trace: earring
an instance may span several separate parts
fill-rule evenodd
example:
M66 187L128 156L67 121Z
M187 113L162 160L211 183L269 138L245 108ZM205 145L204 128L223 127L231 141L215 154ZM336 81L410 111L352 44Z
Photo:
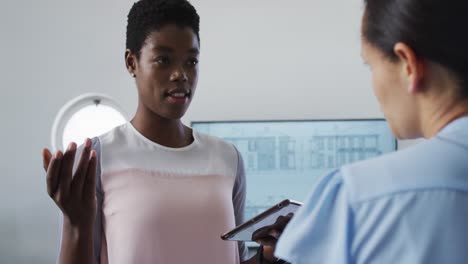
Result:
M135 78L136 76L136 74L132 72L131 75L131 76Z

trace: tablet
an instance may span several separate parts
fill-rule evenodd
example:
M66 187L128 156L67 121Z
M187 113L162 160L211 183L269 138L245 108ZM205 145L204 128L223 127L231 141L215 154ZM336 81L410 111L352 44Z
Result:
M292 200L286 199L277 204L242 224L229 231L221 236L222 240L245 241L252 241L252 234L260 228L274 224L279 216L285 216L291 213L295 213L302 203Z

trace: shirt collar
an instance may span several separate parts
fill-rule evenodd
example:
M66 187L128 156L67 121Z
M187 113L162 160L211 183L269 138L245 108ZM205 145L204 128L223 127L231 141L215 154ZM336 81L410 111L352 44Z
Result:
M440 131L439 131L438 135L444 135L452 133L456 131L464 130L464 131L468 132L468 116L464 116L457 119L456 119L448 124Z

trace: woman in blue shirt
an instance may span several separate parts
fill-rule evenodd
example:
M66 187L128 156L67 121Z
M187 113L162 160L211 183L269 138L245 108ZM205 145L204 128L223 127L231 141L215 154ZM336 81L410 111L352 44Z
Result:
M362 58L371 67L374 91L394 135L401 139L424 137L426 141L414 147L374 159L345 166L321 178L303 207L293 218L278 241L275 255L294 264L327 263L451 263L468 263L468 36L466 28L468 24L468 0L366 0L362 26Z

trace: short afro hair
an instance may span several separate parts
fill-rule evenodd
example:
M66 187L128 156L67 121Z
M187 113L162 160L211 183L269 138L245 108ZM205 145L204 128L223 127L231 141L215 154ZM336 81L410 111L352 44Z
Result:
M126 48L138 56L143 45L148 35L168 24L175 24L182 27L188 27L192 29L196 35L199 42L200 42L199 31L199 23L200 19L194 7L186 0L139 0L138 2L134 3L128 14L126 38Z

